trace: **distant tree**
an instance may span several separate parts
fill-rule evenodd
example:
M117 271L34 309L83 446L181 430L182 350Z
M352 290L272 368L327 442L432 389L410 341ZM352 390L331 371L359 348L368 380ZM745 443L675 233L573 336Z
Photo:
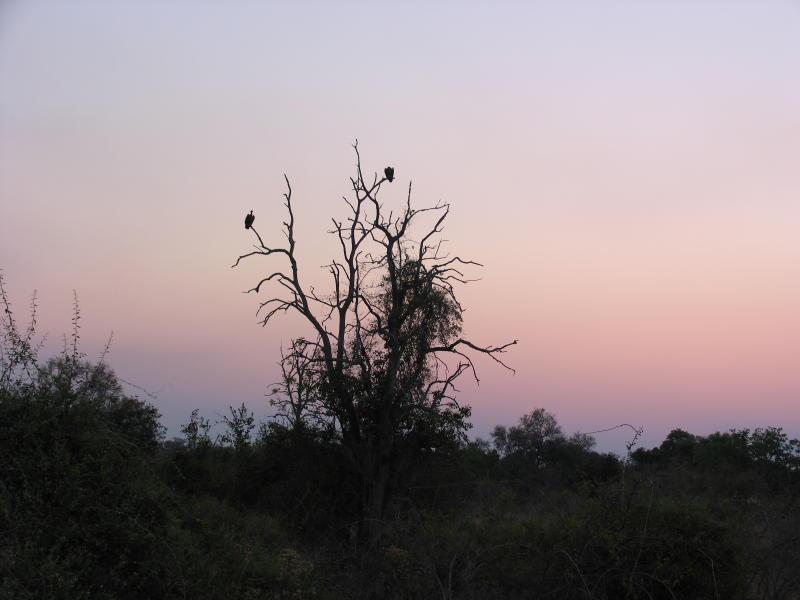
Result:
M509 456L517 453L533 460L540 467L544 462L547 447L555 442L564 442L564 435L554 415L541 408L537 408L530 413L522 416L518 425L508 428L498 425L492 433L494 448L503 456ZM578 441L582 444L586 444L590 441L581 437Z
M675 429L670 432L662 443L660 449L665 455L678 456L686 458L690 457L698 441L698 437L681 429Z
M764 463L771 463L794 468L800 467L800 442L796 439L790 439L781 427L756 428L750 436L749 445L750 454L753 460Z
M180 429L184 436L186 441L186 446L191 449L210 447L212 443L210 436L211 425L208 419L199 415L199 409L194 409L191 414L189 422L181 426Z
M260 303L261 323L265 325L277 314L291 311L300 315L309 326L314 338L297 340L283 360L291 365L303 365L322 406L340 432L342 445L360 475L363 487L361 510L373 540L402 464L415 463L408 453L423 449L426 442L463 437L469 411L454 398L454 383L467 370L478 380L472 355L482 354L505 366L500 357L515 341L497 346L482 346L461 335L463 308L456 298L455 285L468 282L464 267L479 266L476 262L445 254L439 236L450 208L446 203L420 209L412 208L410 183L404 207L398 212L387 210L378 197L395 174L365 178L356 144L356 174L350 179L353 194L344 200L350 212L345 220L332 219L332 230L341 254L326 266L331 278L331 290L324 294L303 283L296 253L297 245L291 186L286 176L287 191L284 195L288 218L284 223L287 245L278 247L266 243L254 227L255 249L239 257L234 265L253 256L283 258L286 267L270 272L248 291L258 294L264 284L273 283L282 293ZM428 216L431 220L421 231L414 228Z
M596 446L596 439L591 435L579 432L577 432L568 437L568 442L586 452L590 451Z
M236 451L242 451L250 445L251 432L255 427L255 420L251 411L243 404L237 408L229 407L230 417L224 414L222 422L225 424L227 431L223 434L221 439L222 443L232 446Z

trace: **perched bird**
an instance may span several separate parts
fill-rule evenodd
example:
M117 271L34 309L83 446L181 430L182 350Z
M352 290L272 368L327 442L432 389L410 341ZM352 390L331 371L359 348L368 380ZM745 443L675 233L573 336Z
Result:
M390 182L392 182L394 178L394 168L392 167L385 167L384 172L386 179Z
M245 229L247 229L251 228L255 218L253 214L253 213L252 209L249 214L245 216Z

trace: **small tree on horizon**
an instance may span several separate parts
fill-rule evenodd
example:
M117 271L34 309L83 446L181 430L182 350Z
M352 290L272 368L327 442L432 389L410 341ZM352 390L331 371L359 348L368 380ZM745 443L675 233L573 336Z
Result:
M520 417L518 425L507 428L501 425L497 425L491 434L496 451L503 457L520 454L532 459L538 467L544 463L545 450L549 444L565 440L562 430L554 415L542 408L538 408ZM591 444L588 440L579 439L578 443L584 445Z
M277 314L292 311L302 316L312 331L311 339L297 338L283 358L286 374L302 364L305 380L311 382L320 407L334 420L344 450L362 481L362 530L374 540L400 471L414 463L414 453L444 440L464 438L470 411L455 400L455 381L467 371L478 381L473 356L484 354L511 371L499 356L517 340L497 346L483 346L461 336L463 308L455 296L455 286L469 281L463 270L480 263L445 254L439 236L450 209L449 203L418 209L412 207L410 182L404 207L397 212L387 211L379 195L394 178L394 170L387 168L383 177L365 178L356 142L356 174L350 178L352 193L343 199L350 211L344 220L331 219L339 253L326 267L331 279L331 290L326 295L304 284L296 255L295 221L290 180L284 175L287 187L284 197L288 217L283 226L287 244L279 247L266 243L254 227L250 227L256 240L255 249L240 256L233 266L253 256L281 258L285 265L262 278L249 292L257 294L268 283L281 292L261 302L258 311L264 326ZM423 229L416 231L415 226L429 217Z

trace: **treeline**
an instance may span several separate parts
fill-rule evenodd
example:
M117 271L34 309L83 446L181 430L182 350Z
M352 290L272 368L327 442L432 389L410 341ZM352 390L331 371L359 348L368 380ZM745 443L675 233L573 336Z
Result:
M800 522L795 505L800 487L798 443L778 428L733 431L702 437L675 429L657 449L638 449L623 458L594 451L591 436L564 434L553 416L538 408L511 428L496 427L491 439L430 446L396 491L378 546L368 548L357 534L359 485L334 431L270 423L258 427L247 408L232 409L223 435L212 438L210 423L195 411L183 428L183 438L165 442L155 407L125 394L110 368L88 363L78 353L68 351L25 376L5 370L0 401L0 598L771 598L796 598L800 588Z
M640 431L633 429L625 457L596 452L591 435L564 433L553 415L538 407L512 427L496 426L489 440L470 441L463 434L470 410L462 407L429 415L422 411L395 433L391 477L384 481L385 505L378 520L364 528L370 480L334 421L313 399L326 388L305 386L300 362L285 369L284 393L271 397L279 418L259 424L245 405L230 410L218 435L207 418L193 410L177 439L166 440L156 407L126 392L103 356L91 363L79 350L79 312L76 303L72 332L59 356L43 362L35 338L36 300L28 328L18 327L0 279L0 299L5 309L0 342L0 598L51 599L325 599L348 598L403 599L715 599L791 600L800 595L800 444L776 427L699 436L674 429L657 449L636 448Z

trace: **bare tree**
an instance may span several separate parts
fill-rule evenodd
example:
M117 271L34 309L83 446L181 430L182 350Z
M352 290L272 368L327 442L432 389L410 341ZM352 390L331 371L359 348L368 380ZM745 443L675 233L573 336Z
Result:
M304 353L306 342L304 338L293 339L289 350L281 349L281 359L279 363L281 370L281 380L272 385L268 396L271 405L277 409L276 417L295 433L332 429L334 424L321 398L319 391L319 373L315 366L315 362L309 361Z
M252 256L282 258L285 266L266 275L249 292L257 294L270 282L278 292L259 304L260 323L265 326L276 314L293 311L303 316L313 332L313 340L303 339L284 355L284 362L304 365L304 375L315 380L314 387L320 402L339 428L343 446L363 481L362 508L364 529L374 540L400 465L408 462L408 452L441 435L463 436L470 410L456 403L454 382L467 371L478 381L473 356L484 354L511 371L500 356L517 340L497 346L477 344L461 335L463 308L456 298L454 286L469 282L463 269L481 264L444 253L439 235L451 208L442 202L427 208L412 208L410 182L404 207L397 212L386 209L379 198L383 187L394 179L394 172L365 179L356 142L356 175L350 178L353 193L343 198L350 212L344 220L332 219L331 233L335 236L340 254L327 265L333 289L325 295L303 284L296 256L295 220L290 180L284 175L287 187L284 197L288 217L284 224L285 246L267 245L254 227L250 227L256 240L253 250L238 257L233 267ZM419 224L425 226L420 232L412 231Z

